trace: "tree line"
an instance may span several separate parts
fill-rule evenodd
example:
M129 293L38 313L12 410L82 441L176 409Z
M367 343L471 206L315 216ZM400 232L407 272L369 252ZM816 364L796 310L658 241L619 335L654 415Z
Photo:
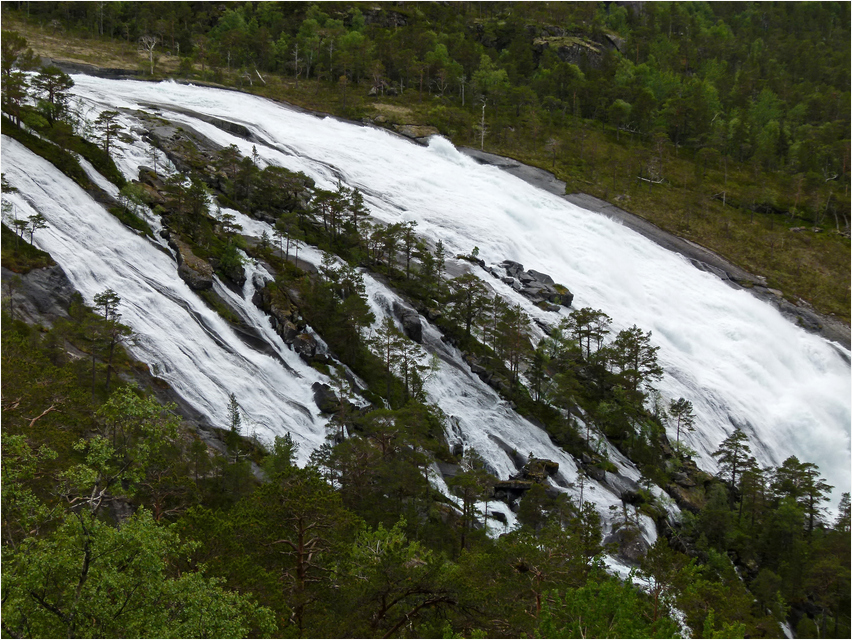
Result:
M145 74L208 80L354 118L371 117L389 127L414 122L432 125L456 143L480 146L553 170L574 191L584 191L617 204L725 255L741 266L769 277L771 286L808 300L825 312L848 316L847 274L849 217L848 7L836 4L727 5L692 3L665 5L458 3L454 6L405 4L377 8L346 4L115 3L102 6L85 3L44 3L5 10L53 35L62 31L92 44L122 43L129 51L138 46ZM833 230L839 237L813 239L804 229ZM803 253L829 271L802 268ZM380 111L383 105L402 106L408 115Z
M753 159L767 169L783 167L817 180L845 180L848 172L848 7L830 3L748 6L681 3L632 7L567 3L557 7L533 4L444 7L432 5L375 9L344 3L225 3L213 6L196 3L119 2L103 5L40 3L27 9L31 20L56 21L89 36L151 41L149 48L201 64L203 73L240 70L253 82L262 80L258 72L280 72L298 79L365 84L379 92L403 93L407 87L476 110L483 99L490 109L544 124L567 114L608 122L616 128L651 136L660 133L676 146L686 146L740 161Z

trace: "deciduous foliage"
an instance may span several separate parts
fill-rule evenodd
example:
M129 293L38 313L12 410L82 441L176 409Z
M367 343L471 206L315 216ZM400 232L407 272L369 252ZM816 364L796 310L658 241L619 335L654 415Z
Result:
M236 637L258 632L265 634L273 633L276 627L272 612L253 603L251 598L222 588L221 582L196 572L175 574L170 565L181 552L181 541L171 529L157 525L147 511L142 510L118 528L98 520L85 511L69 514L54 532L43 538L27 538L14 552L4 553L2 626L5 634L24 637Z

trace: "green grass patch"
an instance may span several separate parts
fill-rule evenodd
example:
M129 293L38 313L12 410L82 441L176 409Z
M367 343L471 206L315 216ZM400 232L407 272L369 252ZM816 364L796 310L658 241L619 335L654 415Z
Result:
M3 223L2 228L2 266L18 274L25 274L34 269L54 266L56 264L50 255L17 236L17 235Z
M153 239L153 232L147 222L135 214L121 206L109 207L109 212L126 226L143 233Z
M211 290L201 290L196 292L199 296L208 306L219 314L225 320L233 324L240 324L242 320L233 311L216 293Z

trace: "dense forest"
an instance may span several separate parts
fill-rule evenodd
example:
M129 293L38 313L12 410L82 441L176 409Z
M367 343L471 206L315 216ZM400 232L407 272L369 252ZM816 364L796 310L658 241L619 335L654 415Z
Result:
M443 248L419 241L414 224L381 225L369 219L359 191L318 189L310 178L242 156L234 146L212 151L155 140L182 173L125 179L109 155L124 133L113 111L81 124L67 95L74 81L55 66L41 66L23 35L3 31L3 130L101 199L124 224L150 236L145 209L161 217L174 245L234 284L245 280L243 251L275 273L257 301L291 343L310 324L338 358L368 384L366 409L347 400L344 369L310 353L311 364L337 381L322 410L331 415L328 440L301 469L289 435L263 445L246 432L238 397L231 396L227 422L207 440L164 399L164 389L125 350L133 332L121 322L121 297L107 289L88 307L75 295L49 326L26 324L17 308L27 274L54 262L31 244L46 223L35 216L3 226L2 425L3 634L12 637L779 637L783 621L801 638L850 636L850 507L847 493L832 518L824 510L830 488L814 464L791 457L774 469L758 466L740 429L720 444L718 477L699 471L679 438L696 422L689 398L663 405L653 387L662 374L651 334L635 327L614 333L603 310L576 308L545 340L532 344L529 317L470 274L449 277ZM91 48L147 43L142 74L193 77L294 100L355 118L372 117L371 99L404 109L454 139L537 162L556 171L573 189L623 196L622 206L670 206L680 233L719 225L708 237L748 245L782 233L794 247L776 264L749 257L789 288L815 286L802 271L785 281L784 261L843 259L844 275L823 261L815 271L832 274L811 299L848 318L849 5L400 3L388 4L4 3L4 14L58 38L86 40ZM605 544L599 516L591 505L548 490L548 460L524 459L522 476L509 484L491 475L475 451L453 452L446 442L446 417L422 393L431 366L416 338L389 321L373 332L360 269L384 278L434 324L520 413L536 421L593 476L612 467L580 429L594 430L640 466L645 483L614 515L619 536ZM637 537L639 513L653 517L662 535L623 581L604 571L603 555L621 553ZM275 235L247 242L229 217L207 206L209 199L274 223ZM487 504L517 490L518 529L496 537ZM116 202L99 193L77 160L80 155L122 190ZM426 470L438 461L457 470L447 482L455 501L434 490ZM314 273L297 260L305 243L334 255ZM653 485L665 488L682 509L682 522L672 523ZM210 289L198 293L230 322L241 322ZM570 305L570 292L556 284L548 304Z

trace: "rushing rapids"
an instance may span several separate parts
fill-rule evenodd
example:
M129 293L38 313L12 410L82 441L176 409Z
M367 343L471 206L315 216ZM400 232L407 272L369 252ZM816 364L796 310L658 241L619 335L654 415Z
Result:
M236 144L246 156L255 147L261 161L308 174L323 188L333 189L340 181L363 192L372 216L385 223L416 220L418 234L430 241L442 240L449 254L469 252L475 245L488 265L510 259L551 275L575 292L574 309L590 305L611 315L615 331L634 324L652 332L666 375L658 385L664 399L686 397L694 403L698 429L685 437L705 469L717 468L711 453L737 425L748 434L753 453L762 465L778 465L791 454L816 463L835 490L834 499L850 485L850 369L846 350L795 327L770 306L704 272L608 218L576 207L494 168L477 164L440 137L424 148L384 131L302 113L277 103L239 93L168 83L154 84L76 76L74 92L93 109L125 108L124 123L135 127L131 110L156 108L172 121L185 123L221 145ZM3 138L3 172L21 192L13 197L21 216L39 209L51 225L36 236L36 244L53 254L88 301L109 286L121 296L124 319L140 337L133 351L214 424L224 424L228 393L235 392L260 437L269 438L289 430L301 443L301 460L324 439L324 422L311 399L310 384L324 378L268 334L275 357L252 350L178 278L169 251L126 229L59 172L12 141ZM552 444L545 433L520 417L468 371L457 352L443 344L436 329L426 324L423 344L442 359L440 371L428 384L429 395L453 420L452 437L476 448L503 479L516 469L499 442L559 462L563 486L576 493L574 461ZM141 140L117 149L117 165L131 180L150 157ZM557 314L540 310L508 287L478 271L503 297L522 304L529 315L553 323ZM367 276L368 293L379 322L395 294ZM251 142L224 131L192 114L217 117L244 125L253 135ZM266 332L263 316L251 305L250 277L242 301L244 318ZM601 487L586 494L604 514L618 499ZM245 234L261 235L265 225L241 216ZM637 471L612 454L623 474L638 480ZM643 522L648 540L655 536L650 520Z

